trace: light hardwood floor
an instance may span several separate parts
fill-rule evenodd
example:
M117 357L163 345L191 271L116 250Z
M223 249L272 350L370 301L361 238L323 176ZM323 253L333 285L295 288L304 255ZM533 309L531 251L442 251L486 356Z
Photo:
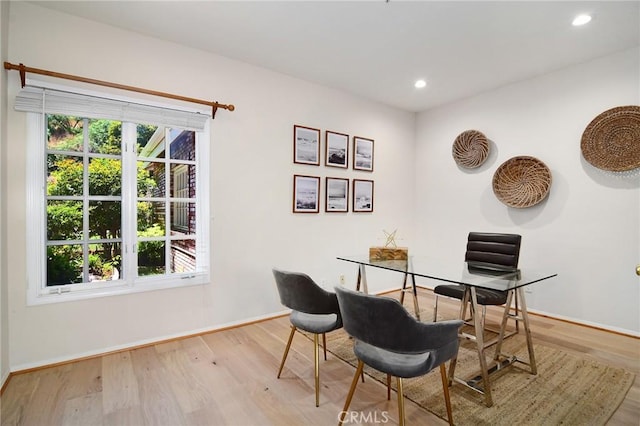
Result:
M316 408L314 401L313 343L299 334L295 336L281 379L275 378L289 332L288 317L281 317L232 329L172 341L13 375L0 400L1 425L239 425L334 425L341 410L355 369L329 353L327 361L320 359L320 406ZM534 341L630 370L637 375L640 371L640 339L608 332L539 316L530 316ZM386 401L386 387L370 378L358 386L350 409L370 416L348 424L397 424L397 406L395 396ZM640 383L637 377L625 400L610 420L609 425L638 425L640 417ZM415 425L442 425L447 423L407 400L406 405L407 424ZM442 299L441 313L455 318L457 304ZM432 291L419 289L420 306L432 306ZM497 323L500 311L489 308L488 321ZM437 370L432 373L434 380L441 380ZM411 300L405 300L405 306L411 310Z

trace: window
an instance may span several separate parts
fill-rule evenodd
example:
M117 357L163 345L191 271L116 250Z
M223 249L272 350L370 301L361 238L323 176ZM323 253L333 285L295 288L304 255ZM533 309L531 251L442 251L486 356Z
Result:
M208 120L196 113L179 111L75 93L26 88L16 98L16 109L27 111L29 162L27 176L29 184L28 209L29 220L28 251L29 303L34 304L205 283L208 279L208 140ZM188 120L202 123L184 125L183 116L185 112ZM123 106L114 114L114 106Z
M174 188L174 196L176 199L185 198L189 198L189 183L188 174L189 170L187 166L176 166L174 176L173 174ZM189 224L188 203L184 202L176 201L174 205L174 215L172 224L176 230L186 230Z
M46 200L46 287L116 279L120 276L122 254L122 179L121 122L98 120L62 115L46 115L46 163L47 171L45 196Z

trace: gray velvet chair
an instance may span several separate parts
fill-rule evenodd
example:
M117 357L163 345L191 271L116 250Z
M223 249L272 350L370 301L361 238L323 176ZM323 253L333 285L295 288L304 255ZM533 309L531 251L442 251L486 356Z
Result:
M413 318L397 300L392 298L365 294L340 287L335 288L339 303L345 330L354 340L354 352L358 360L358 365L343 410L340 415L339 425L342 425L353 396L360 375L365 364L379 371L387 374L387 398L390 399L390 378L394 375L397 379L397 393L399 412L399 424L403 426L405 421L402 379L421 376L439 366L449 423L453 424L445 362L457 356L459 346L458 331L462 324L462 320L451 320L434 323L422 323Z
M325 333L338 329L342 327L342 320L336 295L321 288L306 274L273 269L273 273L276 283L281 303L292 310L289 317L291 324L291 331L280 366L277 377L280 378L294 335L298 329L314 334L314 360L315 394L316 407L319 407L319 347L318 336L322 333L323 341L324 358L326 361L326 338Z
M519 256L522 236L515 234L471 232L468 235L465 258L470 269L478 273L494 274L504 272L516 271L518 267ZM482 306L482 325L484 329L486 308L489 305L500 306L505 304L507 300L507 292L476 288L476 296L478 305ZM434 287L435 300L434 313L434 321L436 321L438 305L438 296L444 296L457 299L462 301L464 293L464 286L453 284L444 284ZM462 310L464 318L466 311L466 305ZM518 308L516 298L516 313ZM472 311L472 315L477 314Z

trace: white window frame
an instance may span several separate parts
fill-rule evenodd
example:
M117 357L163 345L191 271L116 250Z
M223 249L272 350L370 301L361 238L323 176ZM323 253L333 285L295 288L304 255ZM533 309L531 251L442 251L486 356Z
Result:
M180 198L189 199L188 172L188 165L180 165L176 167L176 171L174 175L174 187L172 196L177 199ZM176 201L174 204L174 220L172 226L175 226L181 230L187 229L189 225L188 208L188 202L184 201Z
M29 153L26 170L27 196L27 305L34 305L87 299L91 298L208 284L210 280L209 261L210 256L209 233L209 169L210 119L205 124L203 130L195 132L196 154L196 267L194 272L182 273L166 273L162 275L137 276L136 258L137 236L137 196L136 185L125 185L124 182L136 182L136 132L135 123L122 122L123 151L122 156L123 177L122 198L122 247L123 269L118 280L56 286L46 286L46 241L47 236L46 221L46 154L45 127L46 113L27 112L26 148ZM111 96L100 93L64 88L64 90L105 98L148 104L158 107L176 110L176 106L145 102L135 99ZM61 86L44 83L40 86L60 88ZM201 109L194 112L208 113ZM195 110L182 109L191 112Z

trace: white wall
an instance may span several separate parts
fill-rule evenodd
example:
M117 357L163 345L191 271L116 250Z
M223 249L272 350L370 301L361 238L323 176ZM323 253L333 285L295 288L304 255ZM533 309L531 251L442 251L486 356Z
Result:
M2 237L6 231L6 219L5 209L7 204L5 198L0 195L0 388L2 387L10 371L9 358L8 291L8 283L6 278L5 245L5 241ZM5 149L7 137L6 127L7 121L7 98L4 96L0 96L0 194L6 194L5 166L3 166L4 158L6 158L6 149ZM8 49L9 2L0 2L0 59L3 63L6 58ZM7 76L4 72L0 74L0 93L6 93Z
M36 67L237 105L236 112L219 111L212 125L211 176L211 210L212 280L211 285L32 307L26 307L25 182L24 115L7 108L6 137L1 140L2 201L7 207L1 243L9 246L1 265L3 285L9 291L6 311L0 299L0 317L8 316L9 367L15 370L249 320L281 311L270 270L273 266L304 271L329 288L342 273L353 284L356 268L334 259L337 254L356 254L383 242L383 231L397 229L402 243L416 253L463 253L467 231L480 230L523 233L522 265L558 271L558 279L533 286L528 301L535 310L638 334L640 287L633 270L640 259L640 177L617 178L595 170L581 159L579 141L583 129L595 115L613 106L639 103L638 51L630 51L514 85L418 115L405 113L256 67L39 8L31 4L11 2L8 61ZM375 139L375 171L371 173L292 164L292 125L301 124ZM291 214L293 174L375 179L375 210L373 214ZM548 201L526 210L507 209L492 196L491 176L500 163L515 155L535 155L550 167L554 180ZM479 129L493 140L493 152L485 165L471 172L458 169L450 155L454 137L466 129ZM380 273L368 275L372 292L398 286L397 276ZM9 73L8 91L2 91L11 106L20 83L16 71Z
M399 229L408 244L412 227L414 171L409 159L413 155L415 136L415 116L249 65L83 20L20 2L11 4L8 60L13 63L136 86L236 105L236 112L220 110L212 124L211 175L211 211L212 281L210 285L39 306L26 307L25 240L25 166L28 153L24 151L25 117L9 108L8 141L2 141L7 155L3 160L8 192L1 195L12 202L7 216L8 230L1 238L12 247L7 254L9 293L10 365L15 370L238 322L282 311L271 273L272 266L304 271L328 287L337 284L339 274L346 274L349 281L354 282L356 271L351 265L335 260L335 255L365 252L369 246L381 242L384 229ZM293 124L306 125L375 139L375 164L374 173L292 164ZM292 174L374 179L375 183L375 211L371 214L292 214ZM9 74L9 106L20 86L16 71ZM373 291L389 287L389 282L372 280Z
M558 272L558 277L550 281L533 285L527 298L530 309L586 323L637 334L640 330L640 279L634 272L640 259L640 173L622 177L603 172L583 160L580 147L582 133L591 120L603 111L616 106L640 104L640 56L637 48L552 73L419 114L417 120L416 175L416 232L414 243L417 250L432 254L458 252L462 258L467 232L472 231L511 232L523 234L520 265ZM553 181L549 197L542 204L526 209L508 208L499 202L492 192L492 178L495 171L505 160L518 155L531 155L541 160L551 169ZM479 169L467 170L458 167L451 156L452 144L457 135L468 129L480 130L492 141L490 158Z

